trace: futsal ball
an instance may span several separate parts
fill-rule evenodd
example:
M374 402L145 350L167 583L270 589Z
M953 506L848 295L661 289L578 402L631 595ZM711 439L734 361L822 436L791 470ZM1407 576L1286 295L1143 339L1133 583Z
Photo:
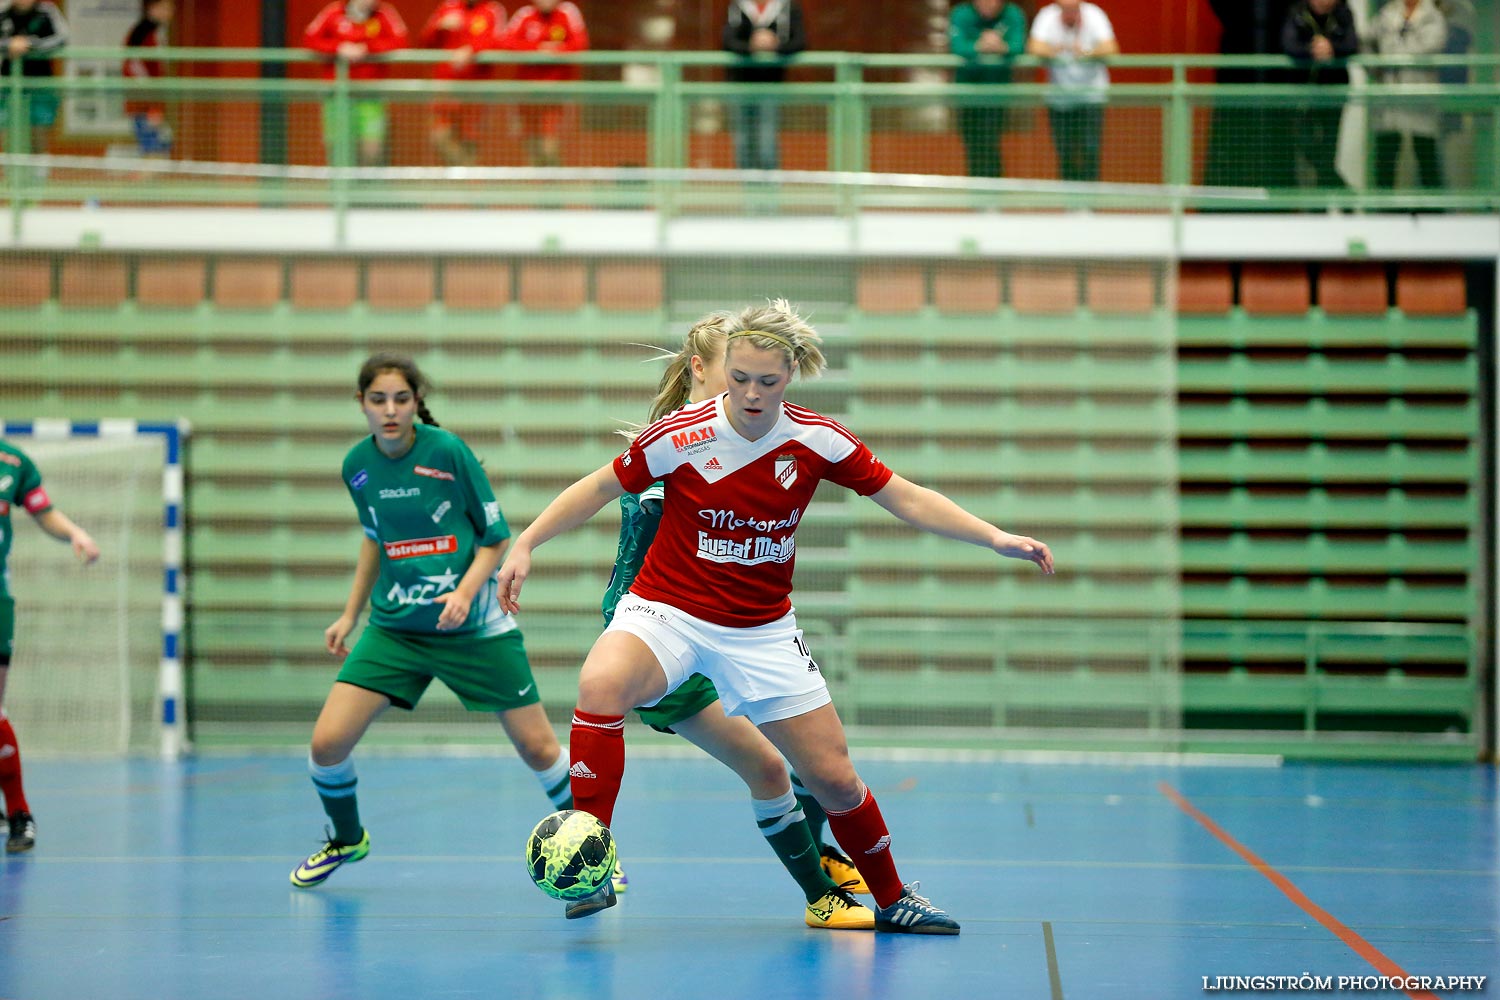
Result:
M577 900L592 894L611 878L616 864L616 847L610 830L590 813L578 810L564 810L547 815L536 825L528 840L526 860L530 877L544 893L558 900Z

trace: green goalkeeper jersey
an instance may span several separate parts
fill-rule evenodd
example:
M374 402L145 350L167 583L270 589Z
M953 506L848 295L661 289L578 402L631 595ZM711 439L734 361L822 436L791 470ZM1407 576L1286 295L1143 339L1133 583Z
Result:
M482 466L460 438L441 428L418 423L414 445L401 458L390 459L381 452L371 435L353 447L344 460L343 477L366 535L380 546L379 575L371 596L370 623L403 632L434 633L442 605L433 599L454 590L471 564L477 547L493 545L509 537L510 531ZM442 634L497 634L517 627L499 606L496 583L492 576L476 594L463 627Z
M661 520L665 484L658 481L639 494L626 494L620 498L621 524L616 561L601 604L606 625L612 620L616 607L634 581L644 563L647 552L654 539Z
M12 517L17 508L23 508L35 516L45 513L52 506L43 487L40 472L27 455L8 443L0 440L0 599L10 598L8 558L12 543Z

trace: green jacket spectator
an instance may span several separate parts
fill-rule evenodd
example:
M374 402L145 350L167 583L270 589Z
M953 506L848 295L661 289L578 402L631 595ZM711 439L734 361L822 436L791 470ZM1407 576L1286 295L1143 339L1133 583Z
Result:
M956 71L955 78L956 83L1006 83L1011 81L1011 59L1025 51L1027 31L1025 14L1018 5L1002 0L975 0L954 6L950 16L950 52L966 60L967 64ZM997 34L1004 45L1004 52L986 52L980 37L990 32Z

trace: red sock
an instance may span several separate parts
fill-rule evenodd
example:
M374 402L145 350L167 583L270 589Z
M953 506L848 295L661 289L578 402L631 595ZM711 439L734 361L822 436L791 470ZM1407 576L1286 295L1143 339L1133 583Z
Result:
M624 771L625 751L623 736L624 716L596 715L575 709L570 735L571 785L575 808L591 813L606 826L610 826Z
M878 905L883 908L895 902L903 893L903 886L889 849L890 837L887 827L874 796L867 788L862 802L852 810L841 812L827 810L829 826L838 842L847 852L870 888Z
M0 713L0 795L3 795L7 812L11 814L30 811L23 791L21 760L18 744L10 720Z

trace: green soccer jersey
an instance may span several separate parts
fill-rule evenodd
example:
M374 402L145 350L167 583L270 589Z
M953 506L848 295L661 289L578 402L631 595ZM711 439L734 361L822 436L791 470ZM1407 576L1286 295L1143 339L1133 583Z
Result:
M434 633L443 606L433 598L454 590L473 560L476 547L497 544L511 535L485 472L469 448L457 436L442 428L417 424L414 445L398 459L387 458L369 436L352 448L344 460L343 475L366 535L380 546L380 572L371 597L371 624L405 632ZM467 622L460 628L442 634L496 634L516 628L514 620L500 609L495 579L491 578L474 597Z
M8 559L12 543L12 517L17 508L23 508L35 516L44 513L52 507L43 486L40 473L27 455L8 443L0 440L0 599L10 597Z
M640 570L660 524L664 494L664 484L658 481L639 494L626 494L620 498L621 524L619 540L614 568L602 602L602 609L606 625L612 620L616 607L632 584Z

